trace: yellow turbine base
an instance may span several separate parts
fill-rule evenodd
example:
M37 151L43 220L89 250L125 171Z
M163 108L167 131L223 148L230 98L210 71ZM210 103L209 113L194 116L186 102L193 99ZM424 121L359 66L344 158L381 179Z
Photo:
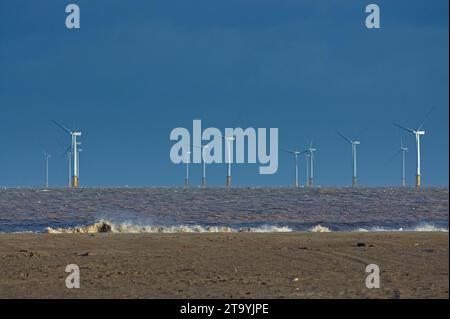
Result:
M421 176L420 175L416 175L416 187L420 187L421 185Z
M79 183L78 176L73 176L73 179L72 184L73 188L77 188L79 187Z

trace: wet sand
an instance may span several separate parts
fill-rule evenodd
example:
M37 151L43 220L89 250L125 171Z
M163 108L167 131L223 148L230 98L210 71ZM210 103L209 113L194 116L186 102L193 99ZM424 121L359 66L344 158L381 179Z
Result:
M0 234L0 298L449 298L449 233L402 232L384 233L270 233L192 234ZM65 267L69 264L76 264L80 266L81 288L68 290L65 285ZM380 289L368 289L365 285L365 269L368 264L377 264L381 269Z

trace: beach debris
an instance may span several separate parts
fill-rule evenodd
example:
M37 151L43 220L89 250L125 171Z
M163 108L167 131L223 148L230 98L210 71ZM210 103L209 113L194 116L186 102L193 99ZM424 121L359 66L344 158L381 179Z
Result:
M34 253L25 249L20 249L19 252L24 253L26 257L33 257L34 255Z
M358 242L356 245L358 246L356 247L365 247L366 245L366 244L362 242Z
M76 256L88 256L89 254L89 252L81 252L76 254L78 255Z
M22 278L24 278L24 279L29 277L29 273L25 272L20 272L19 276Z
M296 276L295 279L294 277L292 281L294 282L298 282L299 280L298 276L297 278Z

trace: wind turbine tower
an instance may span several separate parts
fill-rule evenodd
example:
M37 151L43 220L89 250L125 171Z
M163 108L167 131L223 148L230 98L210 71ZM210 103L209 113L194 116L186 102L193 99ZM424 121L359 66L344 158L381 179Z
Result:
M226 143L227 141L228 159L228 168L226 182L226 187L231 187L232 185L231 166L232 159L231 156L231 144L234 140L234 137L228 137L230 136L226 137L225 136Z
M71 151L71 146L70 146L66 149L65 154L67 160L68 168L68 187L70 188L72 187L71 170L71 156L72 158Z
M314 185L314 153L317 149L313 147L312 141L310 144L310 147L308 148L310 164L309 166L310 170L308 184L308 186L313 187Z
M70 152L73 157L72 164L73 162L72 172L72 176L71 185L74 189L79 187L79 162L78 157L79 155L78 146L82 143L78 142L77 138L81 136L83 134L81 132L70 130L66 127L55 121L53 122L63 130L71 135L71 143Z
M190 156L191 152L189 151L187 151L186 154L186 162L185 160L186 165L186 169L185 184L185 188L188 188L189 186L189 168Z
M309 153L307 153L305 157L306 161L306 186L309 187L310 185L310 162L311 154Z
M294 187L300 187L299 182L299 174L298 163L298 159L299 155L303 154L309 151L305 150L307 151L298 151L284 150L280 150L282 151L294 155L295 167Z
M417 157L416 178L416 182L415 184L418 189L421 185L421 162L420 141L420 137L424 135L425 135L425 131L421 130L422 126L423 126L423 122L422 122L417 129L414 130L400 125L395 123L393 124L400 128L404 130L413 134L414 134L416 142Z
M205 188L207 184L206 181L206 167L205 154L205 150L209 148L209 146L207 145L203 145L202 148L202 161L203 167L202 174L201 187Z
M405 187L406 187L406 179L405 168L406 162L405 163L406 153L408 149L403 144L402 138L401 140L401 145L400 150L402 153L402 186Z
M338 134L348 142L351 144L352 150L352 187L356 187L358 185L357 176L357 146L360 145L360 141L355 140L351 140L351 139L338 132Z
M45 162L46 168L46 172L45 187L48 188L49 186L49 159L51 156L52 155L48 154L47 153L44 149Z

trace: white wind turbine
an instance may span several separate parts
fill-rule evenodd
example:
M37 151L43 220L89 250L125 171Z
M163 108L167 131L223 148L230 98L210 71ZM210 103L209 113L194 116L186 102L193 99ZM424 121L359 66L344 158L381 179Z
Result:
M337 133L344 139L350 143L352 147L352 187L356 187L358 183L357 180L357 145L360 145L360 141L354 140L352 140L339 132Z
M234 140L234 137L226 136L225 139L227 143L228 155L228 170L227 174L226 185L227 187L231 187L232 185L231 166L232 161L231 156L231 144Z
M226 141L227 145L227 160L226 160L228 165L226 166L228 167L227 172L226 183L226 187L231 187L232 185L231 165L232 164L231 151L232 145L231 147L232 142L236 139L232 136L230 136L214 135L221 138Z
M310 165L311 155L308 151L305 156L306 168L306 186L309 187L310 185Z
M72 187L71 170L71 146L70 146L65 150L65 154L68 166L68 187L70 188Z
M197 146L195 145L192 147L201 148L202 154L202 178L200 187L204 188L207 186L206 179L206 167L205 154L205 150L209 148L209 145L205 145Z
M405 160L406 156L406 151L407 153L408 148L407 148L403 145L403 141L401 138L401 143L400 150L402 153L402 186L405 187L406 187L406 176L405 172L406 164Z
M298 163L298 159L299 155L303 154L308 152L308 150L304 151L290 150L284 150L282 149L281 151L294 155L295 165L295 172L294 187L299 187L299 174Z
M49 186L49 158L52 156L45 151L47 150L44 150L45 163L46 169L46 170L45 187L48 188Z
M307 159L310 161L309 168L310 171L308 175L308 180L307 185L311 187L314 186L314 152L318 150L314 147L313 148L313 144L311 141L310 146L307 151L308 151L308 155L309 155Z
M189 186L189 169L190 157L191 151L187 151L186 154L185 161L186 167L185 184L185 188L188 188Z
M73 157L73 170L72 175L71 186L75 188L79 187L79 152L78 147L81 143L77 141L77 138L82 134L81 132L73 131L70 130L66 127L55 121L53 121L55 124L65 131L71 135L71 143L70 152Z
M424 119L420 124L415 130L402 126L396 123L392 123L396 126L404 130L413 134L414 134L416 142L417 157L416 178L416 186L418 189L421 185L421 162L420 141L420 136L425 135L425 131L422 130L422 127L425 121L425 120L431 113L434 109L431 109L427 114Z

